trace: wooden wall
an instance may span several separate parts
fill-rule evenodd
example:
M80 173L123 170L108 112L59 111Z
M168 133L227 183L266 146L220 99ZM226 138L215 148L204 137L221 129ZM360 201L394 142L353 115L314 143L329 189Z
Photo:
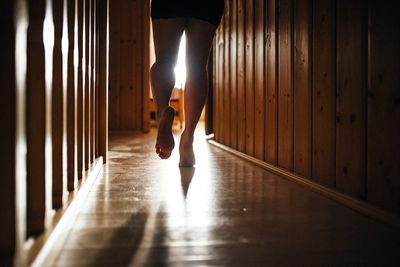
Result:
M312 0L226 0L225 14L216 35L214 47L214 92L214 133L217 141L259 159L396 213L400 213L400 103L400 28L399 3L395 1L331 0L324 1Z
M78 180L89 175L94 165L104 162L107 158L108 46L108 0L18 0L1 2L1 29L2 41L0 45L0 82L2 86L0 101L1 126L0 143L3 152L0 158L1 177L0 182L0 207L3 213L0 222L0 266L24 266L29 264L28 252L31 245L25 246L27 239L40 237L55 218L53 211L63 207L69 193L77 190Z
M149 57L150 7L150 1L146 0L114 0L110 2L110 78L109 95L110 99L109 106L109 124L110 130L139 130L148 131L150 126L150 115L148 106L149 102Z

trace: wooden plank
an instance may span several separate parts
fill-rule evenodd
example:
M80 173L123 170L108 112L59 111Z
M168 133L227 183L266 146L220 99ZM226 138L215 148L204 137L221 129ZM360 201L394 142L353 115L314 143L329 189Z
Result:
M121 119L120 130L133 130L135 127L134 123L135 109L135 101L133 81L136 79L136 73L134 67L136 64L136 59L132 48L137 47L132 44L137 41L136 31L132 30L137 27L132 25L134 22L133 18L137 16L138 12L137 8L133 8L133 3L129 0L121 0L120 15L121 22L120 49L121 56L120 67L121 71L120 82L121 83L120 90L120 115Z
M327 1L314 1L313 8L313 66L312 125L312 179L318 182L331 187L335 187L335 135L335 108L336 98L335 94L336 86L336 24L335 15L336 13L335 0Z
M229 0L225 2L224 28L224 57L223 61L224 73L223 77L224 87L224 93L223 97L224 101L224 118L223 123L224 121L223 132L223 143L229 146L231 142L230 141L230 125L231 119L230 112L231 108L230 97L230 11L231 13Z
M136 61L134 67L136 78L133 82L134 94L134 102L135 112L133 113L134 117L134 130L142 130L142 124L143 116L142 112L143 108L143 96L144 89L143 85L144 61L143 51L144 39L144 18L143 14L144 2L143 0L136 0L136 7L134 4L133 8L137 10L138 13L135 17L135 21L136 21L134 29L136 29L137 33L137 41L132 44L134 44L132 53L135 54ZM131 62L135 63L135 61Z
M143 132L150 132L150 112L149 112L150 94L150 43L149 45L150 39L150 1L143 1L143 24L144 22L143 30L144 34L143 35L143 82L142 105L142 128Z
M52 205L54 209L62 208L63 184L63 152L64 116L63 112L64 108L63 87L63 71L62 44L64 9L63 1L52 1L54 28L54 40L53 57L52 90L52 174L53 178L52 183Z
M293 170L293 4L292 0L281 0L279 8L279 86L278 91L279 89L278 132L278 165L288 170Z
M230 0L230 21L229 19L230 26L230 38L229 42L230 48L230 71L229 75L230 81L230 140L230 146L235 149L237 148L238 139L238 110L237 103L238 105L237 82L237 28L237 0Z
M213 72L212 77L212 93L213 95L211 99L212 101L212 115L213 127L211 132L207 133L208 134L214 134L214 138L217 138L218 132L218 116L217 112L218 104L217 99L218 101L218 90L217 86L218 74L217 62L218 44L218 29L216 29L215 37L214 37L213 41L213 45L212 50L213 48L212 59L211 58L213 66L212 68Z
M0 140L0 145L3 155L8 155L0 157L0 166L2 173L2 177L0 180L0 208L2 211L2 218L0 222L0 262L6 266L12 266L15 251L16 241L16 195L15 191L16 187L16 140L15 132L17 115L16 112L16 83L15 79L16 75L16 61L15 48L16 42L14 28L14 17L15 1L3 1L0 5L0 31L2 34L2 42L0 42L0 57L2 61L7 62L7 64L0 64L0 82L2 85L0 92L0 119L1 123Z
M294 11L295 50L294 69L294 127L294 171L306 177L311 177L311 160L312 156L311 147L312 138L311 133L312 113L311 115L312 105L312 42L311 38L312 30L312 4L311 0L296 0Z
M361 0L355 0L349 1L339 0L337 3L337 68L337 91L336 140L336 187L340 190L357 197L365 199L366 189L366 103L365 99L366 95L367 69L367 29L366 4Z
M84 101L84 75L83 71L84 67L83 65L84 51L83 27L84 15L84 0L78 0L77 4L78 12L78 51L78 55L77 92L77 176L79 180L83 177L84 161L83 163L84 155L84 142L83 144L84 138Z
M278 47L277 38L278 34L277 15L277 0L268 0L266 7L266 29L267 33L266 60L266 83L265 120L265 161L275 165L277 164L278 146L278 103Z
M29 21L27 51L27 103L26 113L27 141L27 237L36 236L42 233L44 229L45 205L45 146L46 128L45 77L45 58L43 40L43 24L45 13L45 0L38 1L29 0Z
M121 54L120 34L121 36L120 27L120 22L121 18L120 11L120 6L121 0L114 0L110 2L110 69L109 100L110 130L117 130L120 126L121 115L120 110L120 103L121 99L120 92L120 77L121 73L120 60Z
M84 41L85 49L85 55L84 64L85 72L84 99L83 107L84 109L84 164L85 170L88 170L90 166L90 122L89 124L90 118L90 111L89 107L90 99L90 65L89 67L90 59L90 0L85 0L84 17L84 35L85 43Z
M222 18L221 23L218 29L216 40L216 46L217 44L216 53L217 60L216 61L217 67L216 65L217 73L216 85L217 99L217 106L216 113L217 117L215 121L217 122L216 133L215 137L219 142L223 142L223 133L224 111L223 107L224 103L223 94L224 90L223 75L223 66L224 44L224 25L226 19Z
M245 24L245 0L238 0L237 7L237 44L237 127L238 131L237 138L238 138L237 145L237 149L242 152L244 152L246 147L246 98L245 75Z
M398 1L388 1L383 4L381 1L371 0L369 8L369 19L370 23L369 40L369 72L368 101L367 158L368 162L367 167L367 184L368 200L373 203L396 213L400 214L400 165L398 164L400 145L400 104L399 76L400 70L400 51L398 48L400 41L400 33L398 12L400 7Z
M254 118L255 122L254 131L254 156L259 159L264 160L264 145L265 131L264 127L265 117L265 82L264 78L265 74L264 71L265 57L264 53L265 53L264 45L265 41L264 30L265 25L264 20L265 20L264 9L264 1L260 0L254 2L255 7L255 23L254 27L255 39L255 60L254 58L255 66L254 73L255 77L254 104Z
M209 135L213 133L214 124L213 126L214 119L213 114L214 114L213 110L214 106L213 107L214 100L213 102L214 96L214 87L213 89L214 82L213 80L215 76L214 69L213 60L214 62L214 50L212 46L210 52L210 53L207 65L208 89L207 87L208 91L205 108L205 135Z
M94 138L95 142L94 151L95 149L94 157L95 159L99 157L99 102L99 78L100 80L99 73L99 58L100 54L99 47L99 10L100 0L98 0L94 3L96 3L95 8L95 31L94 35L95 41L95 65L94 69L95 75L95 88L94 111Z
M96 0L91 0L91 7L90 12L91 16L90 23L91 24L90 29L91 48L90 49L91 52L90 57L90 85L90 102L89 106L90 112L90 152L90 162L93 163L95 159L95 129L96 125L95 114L95 109L96 87L96 79L95 81L96 75L95 71L96 61L96 41L95 34L96 30L95 26L96 20L95 22L96 8Z
M108 160L108 86L109 76L108 78L109 70L109 59L108 55L109 51L108 43L109 39L108 33L109 25L109 0L100 0L99 7L99 75L98 73L99 81L98 79L99 85L99 156L102 156L105 164Z
M76 141L76 133L75 135L76 127L76 122L75 111L76 107L75 80L74 57L74 39L75 33L74 29L75 23L75 1L68 1L67 13L68 33L68 54L67 77L67 187L68 191L72 191L75 189L76 167L76 153L75 149Z
M254 154L254 130L255 126L254 115L254 54L254 18L253 20L254 12L254 0L250 0L246 2L246 11L245 16L246 22L246 50L245 67L246 99L246 112L245 110L246 118L246 154L253 156Z

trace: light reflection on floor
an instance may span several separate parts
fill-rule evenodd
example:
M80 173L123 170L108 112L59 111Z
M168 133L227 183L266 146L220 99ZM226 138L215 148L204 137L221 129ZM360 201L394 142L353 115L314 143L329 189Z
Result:
M148 135L139 133L111 135L111 145L110 160L88 195L72 230L67 233L68 237L61 250L53 251L59 255L47 266L254 266L374 266L391 265L399 262L397 254L400 249L399 232L363 216L315 193L265 171L207 144L202 133L198 131L195 146L197 164L195 168L179 169L177 148L168 161L160 161L154 153L154 131ZM180 138L176 135L177 144Z

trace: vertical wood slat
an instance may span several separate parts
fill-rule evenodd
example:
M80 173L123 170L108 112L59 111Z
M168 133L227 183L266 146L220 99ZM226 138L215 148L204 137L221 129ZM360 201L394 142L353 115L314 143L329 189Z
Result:
M366 104L367 60L366 62L367 34L366 5L363 0L356 0L348 1L338 0L337 5L337 90L336 106L337 108L336 141L336 187L340 190L350 194L361 198L365 198L366 190L366 144Z
M265 78L264 65L265 60L264 51L265 53L264 44L265 40L264 33L264 0L257 0L254 2L255 18L254 24L255 42L255 53L254 51L255 56L254 63L255 63L254 76L255 83L254 98L254 119L255 123L254 132L254 156L259 159L264 160L264 145L265 131L264 127L265 117L265 85L264 76Z
M364 199L371 189L373 196L367 196L369 201L387 209L398 211L398 169L394 163L398 132L389 125L397 125L397 96L395 92L397 65L389 60L398 60L398 52L394 47L398 42L399 32L389 26L399 24L391 10L397 10L398 4L369 1L370 22L373 27L373 17L378 28L372 28L367 39L367 3L359 0L344 1L340 0L319 1L303 0L274 0L265 1L264 9L266 48L263 62L257 60L257 37L253 31L257 26L259 8L254 9L260 2L237 0L237 20L224 18L221 30L217 31L215 45L215 123L214 128L216 141L235 148L231 138L235 133L230 133L226 139L227 118L237 107L238 113L235 117L238 123L245 122L245 127L237 127L237 149L251 156L256 156L254 144L258 141L254 118L258 115L252 111L257 103L257 68L264 63L265 71L265 103L263 107L265 114L265 134L264 153L264 160L328 186L337 188L352 196ZM243 3L246 7L245 14L246 48L241 52L241 21L240 7ZM241 56L244 60L245 88L241 89ZM231 100L235 79L237 84L237 102L227 101L227 97ZM367 59L369 55L369 65L368 118L367 113ZM226 38L227 34L231 37L237 25L237 40ZM241 144L241 129L246 129L245 142ZM225 77L227 73L233 76L236 63L237 77ZM235 47L237 53L236 62L233 56ZM223 26L228 21L231 27ZM232 55L227 62L227 54Z
M229 18L230 28L229 50L230 56L230 71L229 75L230 81L230 138L229 136L231 147L237 148L238 139L238 122L237 118L238 114L238 109L237 104L238 102L237 95L237 33L237 0L231 0L230 3L230 20Z
M279 92L278 129L278 165L289 170L293 170L293 133L294 135L293 128L293 0L281 0L279 4Z
M89 39L90 33L90 0L85 0L84 7L84 40L85 38L84 45L85 45L84 50L84 60L83 64L85 81L84 90L84 101L83 105L84 111L84 164L85 170L89 170L90 158L90 122L89 124L90 112L89 106L90 100L90 70L89 66L90 58L90 37Z
M336 74L336 22L335 15L336 13L335 0L327 1L314 1L313 8L313 83L312 137L312 179L318 182L331 187L335 187L335 132Z
M83 65L84 49L84 36L83 38L84 30L83 28L84 24L84 0L78 0L77 4L78 6L78 52L78 69L77 80L78 78L77 87L77 176L79 180L83 177L84 163L84 81L84 69Z
M136 27L132 27L135 23L139 11L137 7L137 1L121 0L120 14L121 20L121 32L120 51L121 55L120 70L120 80L121 84L120 89L120 119L121 117L120 127L124 129L134 129L136 121L132 116L136 112L135 97L135 93L136 89L133 83L137 79L136 66L136 54L134 50L137 46L137 38Z
M99 82L99 149L99 155L103 157L103 161L106 162L108 161L108 117L108 86L109 78L108 80L109 66L109 46L108 48L109 42L108 30L109 28L109 0L100 0L99 15Z
M311 134L312 130L312 69L312 58L311 54L312 42L311 38L312 32L312 4L311 0L296 0L294 10L294 30L295 34L294 67L294 127L294 171L306 177L311 177L311 146L312 138Z
M29 21L28 32L27 55L27 106L26 110L27 126L27 236L36 236L43 232L44 228L45 206L45 136L46 132L45 125L46 119L45 112L45 60L43 40L43 24L45 13L45 0L37 1L29 0Z
M214 119L213 114L214 114L213 109L214 105L213 107L214 90L213 86L214 84L214 80L213 80L215 76L213 63L214 61L214 50L212 46L211 49L207 65L207 88L208 92L205 107L204 106L206 120L205 118L205 134L208 135L213 133L213 123ZM145 85L144 88L146 88Z
M242 152L245 152L246 144L246 104L245 71L245 20L245 0L238 0L237 5L237 56L237 120L237 127L238 131L237 138L237 149Z
M94 35L95 43L95 67L94 65L95 80L94 84L95 88L94 111L95 116L94 117L94 138L95 142L94 151L94 159L100 156L99 151L99 107L99 99L100 101L99 94L99 79L100 81L99 72L99 62L100 48L99 44L100 40L99 31L100 10L99 10L101 2L98 0L96 2L94 13L95 11L95 31Z
M134 129L143 130L143 113L142 115L143 107L143 94L145 89L143 86L144 61L144 52L143 45L145 44L144 39L144 11L144 2L147 1L140 0L136 0L136 6L134 5L134 9L139 10L135 17L137 22L133 25L138 25L133 29L136 29L137 40L133 43L136 44L136 49L133 45L133 54L135 54L136 62L134 65L134 69L136 74L136 78L134 82L135 102L134 101L135 111L133 118L135 122L134 125ZM149 42L146 42L147 47ZM146 103L150 102L147 99ZM135 63L135 61L132 62Z
M387 1L384 6L381 1L371 0L369 3L369 21L370 25L369 38L369 56L368 114L367 151L367 158L368 162L367 173L367 184L368 200L373 203L392 211L400 213L400 166L398 162L398 156L400 148L400 92L399 87L400 81L399 77L400 69L400 51L398 47L400 40L399 18L398 13L400 5L398 1Z
M223 93L224 89L223 78L223 67L224 45L224 19L222 19L219 27L217 36L216 41L216 52L217 64L216 69L217 73L216 82L216 96L217 102L216 100L217 105L216 112L216 120L214 121L219 121L216 133L216 140L222 142L223 138L223 124L222 124L224 117L223 106L224 102Z
M245 23L246 31L246 50L245 67L246 99L246 112L245 110L246 118L246 150L245 150L248 155L254 155L254 130L255 126L254 115L254 54L254 18L253 20L254 12L254 0L247 0L246 3Z
M143 24L144 22L143 30L144 30L142 47L143 45L143 80L142 109L142 120L143 124L142 128L144 132L150 132L150 110L149 105L150 83L150 47L149 43L150 39L150 1L143 1Z
M268 0L266 7L266 15L267 19L266 24L267 35L266 58L266 97L265 106L266 104L265 113L266 111L265 118L266 119L265 126L265 161L277 165L278 142L277 144L278 137L277 133L278 125L277 121L278 117L278 64L278 42L277 11L277 0Z
M120 57L121 50L120 37L121 34L120 29L120 21L121 17L119 13L120 9L120 4L122 0L114 0L110 2L110 74L110 84L109 93L110 91L109 105L110 129L120 129L120 122L121 118L120 113L120 99L121 101L120 92Z
M224 26L224 73L223 71L224 95L223 97L224 101L224 120L223 135L223 139L226 144L231 144L230 139L230 98L230 11L231 13L230 6L230 0L226 0L225 3Z
M76 167L76 141L75 143L76 135L76 116L75 112L76 108L76 98L74 57L75 29L75 1L67 1L68 5L67 6L68 48L67 80L67 187L68 191L72 191L75 189Z
M90 162L93 163L95 159L95 129L96 125L95 120L95 105L96 85L95 87L96 79L95 67L96 65L96 42L95 35L96 27L95 29L96 4L96 0L91 0L90 17L90 34L89 39L90 37L90 76L90 98L89 102L90 116Z
M7 64L0 63L0 82L2 85L0 92L0 119L2 126L0 133L0 146L5 156L0 157L0 167L2 171L2 177L0 180L0 208L2 211L2 218L0 222L0 262L10 266L12 265L12 260L15 252L16 240L16 222L15 218L16 208L16 195L15 191L16 185L16 142L17 142L15 133L17 116L16 111L16 84L15 79L16 75L16 65L15 50L16 38L14 30L14 11L16 7L15 1L4 1L0 3L0 31L2 34L2 40L0 43L0 57L2 62L7 62Z
M53 0L52 3L53 10L54 28L55 33L53 54L52 95L52 153L53 157L52 164L52 172L53 176L52 185L52 206L56 209L62 207L63 185L63 140L64 124L63 117L64 119L63 109L64 105L63 90L63 73L62 42L64 11L64 6L63 1L57 1Z

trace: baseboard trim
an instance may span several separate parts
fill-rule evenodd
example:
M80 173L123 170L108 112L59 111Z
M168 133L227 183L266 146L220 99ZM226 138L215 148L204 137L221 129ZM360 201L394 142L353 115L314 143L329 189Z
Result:
M103 157L100 157L95 160L90 169L86 171L82 178L79 182L77 187L74 191L69 193L68 199L65 204L65 207L55 212L53 222L37 240L33 241L34 243L27 252L28 256L28 266L37 267L48 266L48 262L54 262L56 255L52 255L50 251L59 249L64 243L67 230L71 228L75 221L77 215L79 211L79 207L83 204L86 197L101 171L103 167Z
M298 175L255 158L231 148L220 143L214 140L212 135L207 136L207 141L212 145L254 164L259 167L304 186L313 191L321 194L344 205L365 215L385 223L393 227L400 228L400 217L386 211L380 208L349 196L345 194L317 183L302 176Z

